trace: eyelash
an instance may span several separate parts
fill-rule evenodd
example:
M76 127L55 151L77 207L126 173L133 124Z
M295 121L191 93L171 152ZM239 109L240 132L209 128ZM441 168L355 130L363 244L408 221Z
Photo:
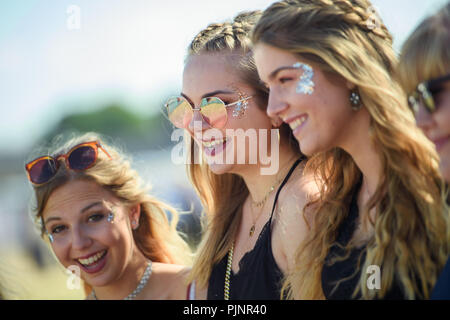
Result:
M94 213L88 217L88 222L97 222L101 221L104 217L105 215L101 213ZM51 233L53 234L57 234L63 231L67 227L62 225L58 225L54 227L53 226ZM94 217L96 218L92 220L90 219Z
M282 84L283 84L288 81L292 80L292 78L286 77L281 77L283 78L279 78L279 82Z

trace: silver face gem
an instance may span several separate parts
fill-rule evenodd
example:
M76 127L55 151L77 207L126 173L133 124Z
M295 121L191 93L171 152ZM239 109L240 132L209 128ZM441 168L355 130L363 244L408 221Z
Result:
M52 234L49 234L47 231L47 235L51 244L52 243L54 242L54 238Z
M293 66L294 68L303 70L303 74L300 76L299 81L297 84L296 91L298 93L311 95L314 91L314 87L315 85L312 79L314 75L314 71L313 71L312 67L306 64L298 62L296 62Z
M246 100L244 101L239 101L236 105L236 106L233 110L233 114L232 112L233 117L238 118L242 117L245 113L247 109L248 105L248 101ZM241 99L244 97L240 98Z
M113 212L109 212L111 213L108 213L107 220L108 222L113 223L114 223L114 218L115 216Z

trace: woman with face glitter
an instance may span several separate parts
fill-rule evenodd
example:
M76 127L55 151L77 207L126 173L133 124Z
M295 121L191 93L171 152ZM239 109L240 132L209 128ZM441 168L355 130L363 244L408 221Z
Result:
M107 145L95 134L87 134L73 139L63 145L30 162L26 166L27 175L33 187L36 202L33 209L36 222L40 227L42 236L49 240L52 249L56 257L63 266L74 272L78 271L88 293L87 299L185 299L187 286L183 280L188 271L182 266L173 263L188 264L190 260L189 248L175 230L178 215L176 211L148 194L136 172L130 166L130 162L111 146ZM171 220L169 223L165 210L171 212Z
M450 1L434 15L428 18L421 23L405 42L401 52L398 73L402 86L408 94L408 102L415 115L417 125L434 144L440 158L440 170L446 182L450 184ZM432 299L450 299L450 258L433 291Z
M299 248L295 264L284 285L290 297L310 299L407 299L428 298L450 250L447 231L447 213L445 208L444 185L438 167L438 158L434 147L414 124L414 119L406 103L406 97L398 84L392 77L396 60L392 45L392 37L381 21L372 15L371 4L368 0L287 0L274 3L266 10L254 29L253 37L255 60L260 77L270 90L268 110L269 116L278 117L290 125L303 153L310 157L305 172L315 172L318 179L323 182L320 199L310 203L317 205L311 230Z
M199 33L190 44L183 75L182 94L169 100L166 105L168 117L176 127L185 129L188 134L188 148L192 155L188 170L191 180L199 195L206 213L207 225L205 234L195 259L190 278L196 285L196 299L280 299L280 284L284 273L291 268L295 249L302 238L307 223L301 213L308 196L316 192L315 185L308 176L303 175L303 158L287 126L282 126L278 134L274 135L281 123L277 117L271 119L266 114L268 92L259 80L250 48L250 31L260 14L256 12L241 13L230 22L211 24ZM201 154L201 161L193 160L196 154ZM252 161L252 154L257 156Z

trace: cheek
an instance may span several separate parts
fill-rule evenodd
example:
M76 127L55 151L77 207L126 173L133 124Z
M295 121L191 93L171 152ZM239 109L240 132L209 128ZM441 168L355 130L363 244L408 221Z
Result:
M446 99L442 101L439 105L437 110L434 115L435 122L439 125L439 130L443 133L450 133L450 94L448 94Z

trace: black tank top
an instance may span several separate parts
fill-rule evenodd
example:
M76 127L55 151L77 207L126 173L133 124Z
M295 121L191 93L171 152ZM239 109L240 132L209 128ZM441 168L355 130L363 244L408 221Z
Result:
M348 215L341 224L338 229L337 237L335 242L331 247L327 255L323 266L321 278L322 282L322 288L326 299L335 300L362 299L360 292L354 297L352 296L355 288L358 286L361 274L361 269L365 261L366 251L365 253L366 246L351 249L348 258L344 260L335 261L330 265L331 262L337 257L342 257L346 256L346 252L345 248L351 239L356 229L356 224L359 214L357 198L362 182L361 178L353 193ZM403 291L396 281L394 276L394 282L391 288L386 294L383 299L392 300L405 299ZM361 259L359 264L360 268L356 273L355 271L358 266L358 259ZM343 279L346 281L338 282Z
M272 252L271 233L271 222L278 198L280 192L297 166L304 158L303 156L293 164L277 191L274 202L270 218L263 227L260 233L253 249L247 252L242 258L239 263L239 272L235 275L231 270L230 279L230 300L279 300L280 296L281 282L283 275L276 262ZM225 275L228 257L228 253L219 263L214 266L210 276L207 297L208 300L224 300L224 294Z

